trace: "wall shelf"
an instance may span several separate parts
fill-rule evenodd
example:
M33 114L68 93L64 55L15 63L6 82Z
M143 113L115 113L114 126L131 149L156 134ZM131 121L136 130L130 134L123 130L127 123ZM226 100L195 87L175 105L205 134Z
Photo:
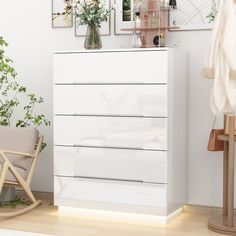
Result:
M175 30L180 28L178 27L174 27L167 26L163 27L146 27L134 28L136 27L132 28L124 28L120 30L124 31L151 31L166 30Z

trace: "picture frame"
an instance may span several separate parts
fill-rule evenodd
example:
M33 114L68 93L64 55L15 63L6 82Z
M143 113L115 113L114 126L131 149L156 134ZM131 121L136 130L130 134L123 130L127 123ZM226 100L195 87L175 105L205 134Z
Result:
M175 26L178 28L176 29L172 29L169 31L182 31L203 30L211 30L213 27L214 23L214 19L210 17L216 16L218 10L219 4L219 0L178 0L177 3L177 10L174 10L170 11L169 19L170 27Z
M134 17L133 10L132 10L135 3L135 0L115 0L115 4L116 8L115 11L114 24L114 33L115 35L119 35L132 34L132 32L124 31L121 29L129 28L133 28L134 26Z
M69 28L73 27L73 0L52 0L52 28Z
M87 25L79 25L78 23L78 19L79 18L75 17L74 27L75 31L75 37L82 37L86 35ZM111 18L109 15L107 22L103 22L101 23L100 34L102 36L107 36L111 35ZM106 8L110 8L111 6L110 0L105 0L105 6Z

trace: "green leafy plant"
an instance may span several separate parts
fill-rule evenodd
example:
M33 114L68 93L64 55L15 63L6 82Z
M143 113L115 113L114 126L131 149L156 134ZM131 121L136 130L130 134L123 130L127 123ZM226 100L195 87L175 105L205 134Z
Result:
M206 16L206 19L208 19L208 23L213 23L215 20L218 12L217 7L216 1L215 0L211 0L211 9L210 13Z
M12 126L11 121L13 117L15 111L23 105L20 99L28 100L25 105L21 108L23 112L23 118L16 120L15 127L25 127L32 126L37 127L42 125L49 126L51 122L46 118L44 114L37 114L34 112L35 106L44 102L43 97L38 97L33 93L28 93L27 88L19 83L16 78L17 74L15 70L12 65L13 61L5 55L5 48L9 44L0 36L0 126ZM47 145L45 144L42 146L44 147Z
M12 201L0 203L0 208L3 207L7 207L16 208L18 206L30 206L28 205L32 204L32 202L21 197L17 196L16 195L15 199L11 200Z
M96 24L100 27L101 27L101 23L108 20L109 15L110 17L111 12L114 8L113 7L108 9L106 9L105 5L99 0L76 0L75 7L75 17L79 18L78 19L78 24L81 25L96 25Z

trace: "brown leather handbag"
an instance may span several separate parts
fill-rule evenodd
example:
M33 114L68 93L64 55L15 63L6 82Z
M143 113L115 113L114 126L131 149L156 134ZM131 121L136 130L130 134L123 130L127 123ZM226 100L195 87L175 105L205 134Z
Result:
M223 151L224 149L224 141L218 140L218 136L224 134L224 129L212 129L212 130L209 137L208 146L208 151Z

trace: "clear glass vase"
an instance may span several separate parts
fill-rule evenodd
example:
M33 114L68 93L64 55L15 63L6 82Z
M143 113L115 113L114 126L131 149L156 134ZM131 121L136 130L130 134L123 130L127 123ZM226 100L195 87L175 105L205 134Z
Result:
M92 25L87 25L87 29L85 38L84 47L87 49L98 49L102 48L102 44L101 39L99 26L96 24L90 24Z

